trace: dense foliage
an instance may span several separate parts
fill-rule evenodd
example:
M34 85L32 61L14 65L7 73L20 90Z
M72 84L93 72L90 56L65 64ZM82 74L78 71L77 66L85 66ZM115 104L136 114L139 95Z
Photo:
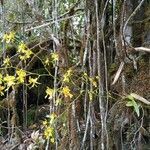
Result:
M148 149L150 142L150 120L149 116L150 94L150 31L149 15L150 9L150 5L149 1L143 0L139 2L135 0L130 1L120 0L60 0L1 0L0 11L1 16L0 21L1 38L0 51L0 115L0 149L26 149L56 149L60 150L67 149L71 150L94 149Z

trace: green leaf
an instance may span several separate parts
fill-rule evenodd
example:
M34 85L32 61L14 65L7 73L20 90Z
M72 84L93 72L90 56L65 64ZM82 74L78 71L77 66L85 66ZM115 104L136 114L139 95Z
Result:
M134 97L130 95L129 95L126 97L130 100L134 100Z
M126 106L129 107L133 107L133 108L139 118L140 114L139 108L140 104L139 106L134 99L134 97L130 95L127 96L127 97L129 101L127 102Z
M134 100L134 106L133 104L134 110L139 118L140 115L139 108L139 106Z
M132 101L128 101L130 102L127 102L126 106L130 107L134 105L133 104Z

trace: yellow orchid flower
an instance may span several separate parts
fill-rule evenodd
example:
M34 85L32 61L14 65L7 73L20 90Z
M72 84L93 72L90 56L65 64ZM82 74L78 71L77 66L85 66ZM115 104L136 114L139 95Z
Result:
M29 77L29 85L30 83L32 89L32 87L36 87L38 86L36 85L41 83L37 82L38 78L33 78Z
M47 65L50 65L50 61L49 58L46 58L44 62L46 66Z
M30 58L33 53L30 49L27 49L25 53L25 55L27 59Z
M63 78L63 82L69 82L70 78L72 74L72 69L70 69L64 74Z
M25 60L29 58L30 58L33 53L30 49L28 49L27 45L25 43L21 42L18 47L18 52L22 54L18 57L22 60Z
M55 52L51 54L52 61L58 61L59 59L59 55Z
M26 60L30 58L33 53L31 50L28 49L24 51L22 55L21 55L18 57L22 60Z
M26 72L24 70L20 69L21 70L17 70L16 73L18 75L17 80L20 82L18 83L23 83L26 76Z
M11 65L10 59L7 55L7 59L6 57L5 60L3 62L3 66L7 66L6 67Z
M11 32L8 34L4 34L3 39L5 41L7 42L5 43L9 43L14 41L15 37L15 32L11 31L13 32Z
M55 139L54 138L50 138L51 143L54 143L55 141Z
M44 137L45 135L46 139L50 139L49 138L54 136L54 128L50 127L47 127L44 131Z
M20 53L24 53L26 51L27 47L25 43L21 42L18 47L18 52Z
M67 86L63 87L63 88L61 92L65 97L69 97L72 98L73 96L70 92L70 90L68 86Z
M11 76L7 74L5 78L4 76L4 83L5 81L8 88L14 85L15 85L15 76Z
M48 98L48 99L52 99L54 92L54 90L48 87L47 87L46 91L46 95L45 98L49 97Z

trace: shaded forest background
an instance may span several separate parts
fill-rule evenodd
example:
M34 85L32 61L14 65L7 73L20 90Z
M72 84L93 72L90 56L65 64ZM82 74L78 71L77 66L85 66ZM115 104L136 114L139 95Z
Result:
M118 150L122 149L135 150L148 150L150 147L150 85L150 0L144 0L74 0L1 0L0 11L0 36L1 40L0 47L0 130L0 150L6 150L25 149L32 150L37 149L41 150L45 149L68 150Z

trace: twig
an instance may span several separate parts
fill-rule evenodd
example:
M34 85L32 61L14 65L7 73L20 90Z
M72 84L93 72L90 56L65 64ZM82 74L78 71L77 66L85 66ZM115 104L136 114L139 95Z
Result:
M54 23L58 22L69 19L76 17L85 13L80 13L80 14L69 16L65 18L62 18L56 21L49 22L35 27L31 27L31 28L25 30L25 32L27 32L33 30L38 29L49 26L50 25Z

